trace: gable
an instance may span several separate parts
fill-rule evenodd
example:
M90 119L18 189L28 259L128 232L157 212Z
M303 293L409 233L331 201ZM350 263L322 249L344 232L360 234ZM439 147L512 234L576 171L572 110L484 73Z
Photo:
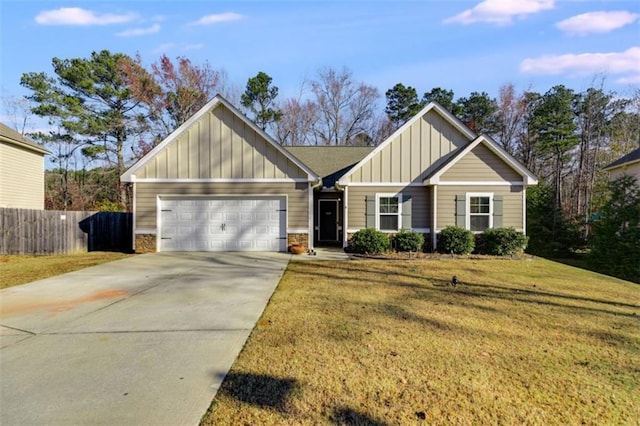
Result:
M240 118L220 103L216 108L204 115L178 136L143 167L136 172L136 179L305 179L308 175Z
M460 157L455 164L448 169L440 178L441 182L522 182L522 176L512 167L501 158L493 152L484 144L478 144L468 152Z
M284 180L307 181L316 178L309 169L281 148L263 132L219 96L217 97L162 142L122 176L122 181L143 180L176 180L225 181L246 180L250 181L275 180Z
M343 184L354 183L422 183L423 179L433 171L455 151L469 143L473 136L470 131L466 131L457 120L432 103L427 108L402 127L359 164L339 182Z

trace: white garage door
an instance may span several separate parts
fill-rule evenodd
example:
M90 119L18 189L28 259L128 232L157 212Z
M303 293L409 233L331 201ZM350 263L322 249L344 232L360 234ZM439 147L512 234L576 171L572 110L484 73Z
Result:
M286 247L285 232L285 198L273 198L175 199L169 198L160 200L160 251L284 251Z

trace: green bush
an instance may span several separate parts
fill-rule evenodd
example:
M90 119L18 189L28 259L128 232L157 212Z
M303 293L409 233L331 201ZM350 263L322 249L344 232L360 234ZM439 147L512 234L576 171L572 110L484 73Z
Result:
M349 241L349 251L357 253L376 254L382 253L388 251L390 247L390 240L387 234L384 233L373 228L367 228L356 232Z
M409 231L403 229L398 232L393 238L393 245L395 249L401 252L406 252L417 251L421 250L424 244L424 238L423 234L417 232Z
M458 226L448 226L441 231L438 240L438 251L443 253L460 254L469 254L474 250L475 244L474 234L470 231Z
M483 245L483 250L486 254L499 256L512 255L522 252L526 247L529 238L521 232L516 231L513 227L507 228L494 228L486 229L482 237Z

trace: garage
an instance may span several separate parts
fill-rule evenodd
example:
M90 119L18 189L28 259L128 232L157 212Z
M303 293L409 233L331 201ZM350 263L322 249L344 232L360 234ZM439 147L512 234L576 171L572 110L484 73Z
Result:
M258 196L236 197L206 197L190 198L161 196L159 200L159 251L286 251L286 197L262 197Z

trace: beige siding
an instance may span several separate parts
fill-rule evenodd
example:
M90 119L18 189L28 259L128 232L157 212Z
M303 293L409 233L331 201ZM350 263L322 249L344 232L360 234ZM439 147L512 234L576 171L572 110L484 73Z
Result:
M367 196L374 196L378 193L401 193L404 195L411 195L412 199L412 228L430 228L431 218L430 219L431 205L431 188L424 186L390 187L378 187L350 186L348 189L348 219L347 228L350 230L366 228L366 205L365 201Z
M614 180L624 175L634 176L640 185L640 162L632 164L614 169L610 171L610 180Z
M156 230L157 195L227 195L231 196L244 195L288 195L287 220L287 228L308 228L308 205L309 201L307 187L308 183L189 183L185 182L175 183L153 183L137 182L136 187L136 230Z
M468 143L469 139L441 116L435 110L431 110L401 133L351 175L350 182L376 183L411 182L422 183L423 179L442 163L452 152Z
M437 231L442 230L445 226L456 225L455 209L456 199L456 195L463 195L467 193L490 193L503 196L503 227L513 227L518 230L522 230L523 220L523 198L524 194L522 186L443 186L441 185L437 187Z
M456 181L460 182L465 181L484 182L509 182L522 181L522 176L504 161L483 144L479 144L473 149L460 159L448 170L441 176L441 181Z
M307 174L280 152L270 143L224 105L220 104L212 111L204 115L136 172L136 178L141 179L151 178L160 179L261 179L306 178Z
M12 145L0 141L0 207L44 210L44 160L43 155Z

